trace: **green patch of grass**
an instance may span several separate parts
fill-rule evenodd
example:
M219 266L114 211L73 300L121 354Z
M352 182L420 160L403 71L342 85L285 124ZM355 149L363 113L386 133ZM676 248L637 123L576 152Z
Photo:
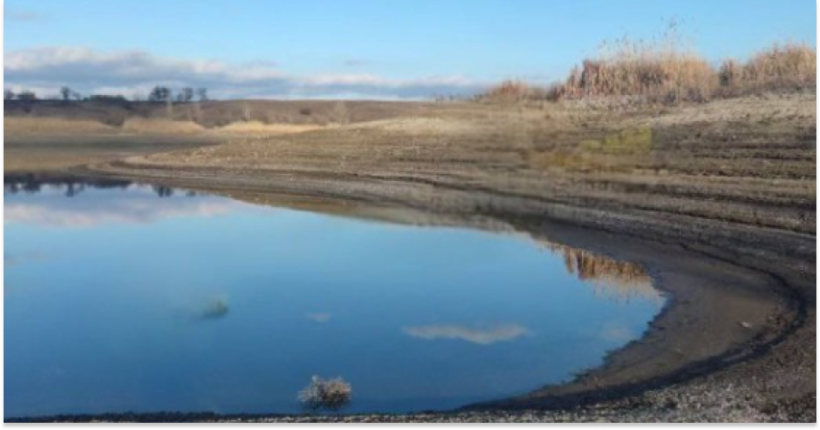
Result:
M650 153L654 146L653 133L650 127L630 128L607 134L598 139L589 138L581 140L575 148L560 148L547 151L533 151L528 154L528 164L533 168L539 170L559 170L582 171L600 170L613 171L629 171L637 166L644 156Z

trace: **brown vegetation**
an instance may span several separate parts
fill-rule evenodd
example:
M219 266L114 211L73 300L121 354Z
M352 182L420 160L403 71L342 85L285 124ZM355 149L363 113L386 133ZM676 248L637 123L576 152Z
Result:
M86 100L67 103L60 100L39 100L28 102L17 100L4 100L4 118L60 118L68 120L89 120L115 127L122 127L127 121L135 119L159 120L194 123L209 129L223 127L232 124L248 122L267 124L317 125L342 124L388 119L403 116L413 116L434 108L434 103L410 103L379 101L344 101L307 100L293 101L265 100L249 100L213 101L175 104L171 110L163 103L122 101L117 103L110 103L97 100Z
M564 82L554 84L546 89L532 86L520 81L507 81L482 94L478 99L501 103L538 100L583 99L615 97L635 97L645 102L671 104L683 102L703 102L718 97L727 97L765 91L789 91L815 87L816 75L816 51L807 45L790 43L783 45L776 44L756 54L745 63L727 59L718 67L714 67L704 58L693 51L681 49L675 41L656 45L622 39L611 49L597 58L584 60L581 66L576 66Z
M310 384L299 393L298 398L307 409L312 410L316 410L325 409L333 411L339 410L345 406L350 402L352 390L350 384L340 377L326 380L318 376L313 376Z
M768 49L757 53L744 65L732 60L725 60L719 69L720 89L733 95L758 91L774 91L784 89L796 89L814 87L816 83L816 50L801 44L786 44L784 45L775 45Z
M529 100L543 98L547 96L547 92L540 88L528 84L519 80L508 80L490 89L484 94L478 97L481 99L487 99L495 102L508 103L514 103Z
M38 118L30 117L22 117L11 119L5 119L4 124L4 133L6 137L19 135L58 134L89 134L112 133L115 129L98 121L90 120L68 120L57 117Z

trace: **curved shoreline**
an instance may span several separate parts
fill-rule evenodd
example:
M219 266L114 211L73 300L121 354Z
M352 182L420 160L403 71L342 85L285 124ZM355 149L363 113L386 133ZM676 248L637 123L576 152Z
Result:
M547 388L524 397L465 407L462 413L473 414L491 411L538 410L559 413L567 410L630 400L647 392L687 383L770 354L773 348L788 341L807 321L806 303L784 278L775 285L768 280L764 288L789 301L785 314L790 316L788 323L780 325L782 331L766 336L757 334L736 348L724 351L705 360L692 360L673 373L651 375L636 383L615 385L607 384L608 372L617 373L636 356L645 355L647 338L674 338L682 330L670 330L668 326L675 323L666 320L701 312L703 304L686 298L687 289L663 279L664 263L637 261L648 266L657 288L674 297L651 324L651 328L641 340L609 355L605 363L569 383ZM640 256L632 255L647 247L663 247L664 252L652 251L653 256L664 255L668 265L671 258L677 266L681 263L680 255L689 254L690 258L720 261L715 255L708 256L708 250L695 250L690 246L681 246L681 240L634 238L603 225L599 228L573 225L561 221L557 224L528 214L493 213L479 214L509 225L514 225L516 230L527 233L536 240L547 239L559 232L559 242L583 248L625 261L640 260ZM195 178L186 177L186 171L175 171L173 176L142 169L124 173L120 164L113 170L111 165L88 170L82 169L78 173L118 179L138 180L195 189L242 199L274 202L278 198L273 183L263 187L263 192L253 180L243 186L238 183L224 184L218 179L221 175L209 175L213 181L204 180L195 170ZM341 196L327 196L327 187L317 188L315 194L322 194L321 198L362 205L374 203L354 195L347 199ZM214 420L223 421L232 418L206 414L180 415L186 421ZM149 420L158 415L105 415L111 420ZM755 278L778 277L763 270L746 267L741 271L756 272ZM619 250L614 250L601 239L602 235L615 235ZM448 212L438 210L444 216L453 217L457 221L466 215L460 210ZM98 419L103 417L55 417L49 421ZM280 190L291 196L311 199L309 193ZM720 264L738 267L737 261L725 259ZM666 253L676 246L680 249L674 257ZM408 205L410 209L420 210L418 206Z
M651 333L652 327L671 310L681 305L676 297L662 286L656 286L667 294L672 294L667 305L650 324L650 330L641 338L609 354L602 365L592 369L570 382L547 387L532 394L516 398L487 402L466 406L461 409L468 410L499 409L503 410L518 409L525 410L532 409L563 410L621 400L639 395L647 391L687 382L729 367L733 365L760 357L769 352L777 345L781 344L805 324L808 316L808 306L791 287L784 283L780 283L778 289L783 291L789 299L789 312L793 312L793 317L774 338L766 340L760 333L751 340L719 354L702 360L696 360L668 374L661 374L639 381L597 389L593 388L577 392L566 389L579 385L585 379L598 378L597 374L608 371L614 356L628 354L630 349L643 342ZM759 271L762 276L775 276L770 273ZM746 266L745 270L757 271ZM705 259L713 257L704 254Z
M532 236L534 240L560 243L647 267L659 288L671 290L676 302L664 309L642 340L610 355L606 363L568 384L544 388L523 396L452 413L352 417L356 420L478 420L599 421L815 421L816 394L816 99L814 92L743 97L658 110L650 106L624 111L560 104L539 109L512 110L507 107L462 103L437 105L382 121L364 122L298 134L264 134L220 136L204 131L195 149L159 153L177 148L178 136L120 136L108 146L101 138L61 129L52 136L6 135L11 170L63 169L105 162L76 172L132 178L209 191L255 202L301 206L305 209L403 222L468 223L477 227L503 225ZM339 417L279 417L282 421L339 421ZM648 130L643 141L633 140L635 129ZM70 136L72 145L55 145Z
M570 382L546 388L522 397L466 406L455 412L466 414L538 409L558 413L566 410L611 404L616 404L639 396L649 390L655 390L682 384L765 355L775 347L785 342L809 320L810 303L799 293L799 287L790 287L787 279L780 279L774 286L769 279L764 284L767 290L786 288L790 292L789 303L781 313L787 315L787 321L781 321L774 327L763 327L771 332L764 336L759 333L735 348L725 350L704 360L692 360L673 373L652 375L637 382L622 384L602 384L601 379L617 360L635 354L634 350L646 349L646 338L667 336L668 327L659 328L657 322L687 307L692 312L701 312L698 302L681 301L680 293L686 294L685 290L671 291L663 280L654 285L676 296L674 301L668 304L652 323L642 339L608 355L605 363ZM120 178L142 180L224 194L235 198L236 194L249 194L261 199L274 197L278 191L290 195L311 196L303 190L278 190L270 182L263 186L247 177L239 181L206 181L194 169L174 170L172 176L163 170L140 169L124 172L120 170L122 166L109 165L81 172ZM488 217L497 217L507 224L511 218L519 231L524 231L538 241L538 235L555 229L537 225L544 220L527 221L528 214L501 215L494 213ZM338 199L356 204L373 204L372 198L362 198L354 194L348 199L338 195L328 195L326 187L318 187L314 190L324 199ZM613 234L605 225L603 229L588 226L578 227L560 221L560 231L579 229L599 239L602 235ZM691 249L681 246L683 254L699 254L709 259L718 260L715 255L708 256L708 251ZM778 277L774 273L747 268L742 270L755 270L757 278ZM663 247L678 246L682 242L656 238L652 243L668 242ZM445 215L464 216L463 210L445 211ZM203 414L188 415L191 420L206 419ZM625 235L619 232L617 243L623 247ZM623 250L616 252L603 250L602 255L623 254ZM396 416L391 414L365 415L387 418ZM721 263L742 267L730 259ZM652 276L656 280L658 269L654 268ZM139 414L145 419L155 414ZM429 210L410 204L413 209ZM286 415L275 415L281 418L296 416ZM257 419L274 415L259 415ZM207 174L213 179L221 176ZM133 414L127 414L131 419L135 419ZM221 420L232 419L226 415ZM642 242L647 240L630 238ZM439 416L453 413L443 412ZM398 196L393 195L395 204ZM61 420L70 419L64 416Z

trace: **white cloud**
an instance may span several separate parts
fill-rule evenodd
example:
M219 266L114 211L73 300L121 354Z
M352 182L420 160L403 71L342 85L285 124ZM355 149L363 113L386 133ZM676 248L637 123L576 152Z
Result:
M61 86L66 85L86 93L103 93L114 90L123 95L130 95L146 91L155 85L207 87L214 96L237 98L297 98L332 98L339 94L355 94L365 98L422 98L436 95L469 94L483 89L486 85L463 76L431 76L412 79L396 79L364 73L328 73L309 76L292 75L280 70L275 63L258 61L246 64L234 65L216 60L196 60L160 57L140 50L105 52L79 47L42 47L4 53L4 73L7 86L17 88L52 88L52 94Z
M499 342L507 342L529 334L531 332L526 328L517 324L502 324L486 328L472 328L454 324L452 325L440 325L410 326L402 328L405 333L413 337L428 340L447 339L451 339L461 340L482 345L488 345Z

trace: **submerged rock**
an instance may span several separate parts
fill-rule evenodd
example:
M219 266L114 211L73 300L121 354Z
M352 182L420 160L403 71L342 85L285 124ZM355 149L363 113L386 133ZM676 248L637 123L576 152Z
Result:
M201 315L201 319L218 319L223 317L227 315L229 309L228 305L226 301L222 299L218 299L211 303Z

